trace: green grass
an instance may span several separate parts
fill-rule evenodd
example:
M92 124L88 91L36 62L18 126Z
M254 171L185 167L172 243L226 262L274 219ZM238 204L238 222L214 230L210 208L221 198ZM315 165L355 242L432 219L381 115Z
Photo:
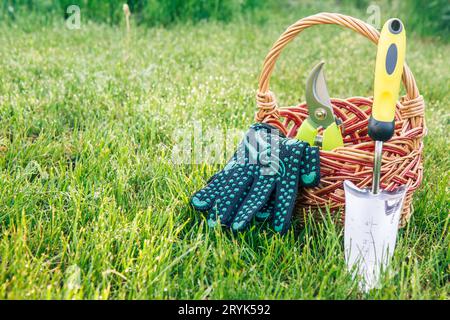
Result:
M301 12L303 14L312 9L316 11L342 11L349 13L357 11L365 14L369 7L374 5L378 6L383 21L395 16L401 18L407 27L409 33L416 33L422 36L438 37L442 40L448 41L450 29L450 3L446 0L410 0L406 1L396 0L280 0L104 0L100 1L82 0L0 0L0 18L9 21L28 23L31 15L33 20L48 24L63 17L67 16L67 8L72 5L80 6L83 21L92 21L117 25L123 24L123 3L128 3L136 24L148 26L167 26L182 22L197 22L206 20L223 21L229 22L238 19L252 20L253 22L264 23L280 14L286 16Z
M329 218L322 222L308 221L305 226L280 237L264 226L258 225L239 235L208 228L203 215L191 209L187 201L221 165L174 165L171 161L171 149L176 142L172 134L179 128L190 128L194 120L225 130L245 130L252 122L255 109L254 96L261 64L272 43L293 19L289 17L275 17L262 25L242 21L226 25L212 22L195 25L177 25L169 29L134 29L128 47L122 29L85 22L80 31L68 31L63 24L25 29L4 24L0 26L0 190L0 297L4 299L23 298L90 299L183 298L206 299L231 298L334 299L449 299L450 248L448 184L449 180L448 107L449 67L448 44L409 36L407 59L427 103L426 115L429 133L425 141L425 179L414 199L415 212L407 227L401 231L393 263L394 274L383 281L382 289L366 294L361 293L344 268L342 228L334 225ZM281 104L294 104L304 98L304 77L321 57L327 61L326 70L329 90L332 96L371 95L376 47L358 35L332 26L324 26L307 31L283 53L271 83Z

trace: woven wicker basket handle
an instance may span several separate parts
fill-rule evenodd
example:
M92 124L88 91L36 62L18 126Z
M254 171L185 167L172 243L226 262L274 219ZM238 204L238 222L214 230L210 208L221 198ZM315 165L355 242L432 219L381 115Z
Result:
M301 19L289 27L274 44L265 59L262 72L260 76L257 97L257 104L259 108L254 119L259 122L270 118L278 119L279 115L277 105L274 96L269 89L269 81L275 66L276 61L281 53L284 47L296 37L303 30L315 25L326 24L334 24L346 27L366 37L374 43L378 44L379 32L374 27L358 19L348 16L336 13L321 13ZM406 89L406 100L411 100L419 97L419 93L414 76L405 62L404 67L402 80Z

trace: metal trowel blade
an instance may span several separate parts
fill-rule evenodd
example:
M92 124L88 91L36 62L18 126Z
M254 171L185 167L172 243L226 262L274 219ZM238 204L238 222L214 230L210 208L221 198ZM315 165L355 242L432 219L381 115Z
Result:
M406 192L406 188L402 187L393 192L382 191L375 195L368 189L361 189L357 187L350 181L344 181L345 199L345 215L344 238L345 255L347 266L350 271L354 272L354 276L359 275L361 280L360 285L361 289L367 291L378 286L381 271L386 269L392 256L396 243L399 222L404 199Z

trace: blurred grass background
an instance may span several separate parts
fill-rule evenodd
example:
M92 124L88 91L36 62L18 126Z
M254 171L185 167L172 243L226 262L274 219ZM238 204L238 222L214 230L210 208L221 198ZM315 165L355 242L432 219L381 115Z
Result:
M448 33L450 29L450 2L446 0L380 0L376 1L366 0L325 0L321 1L307 0L130 0L126 1L122 0L91 1L86 0L3 0L1 19L12 20L25 20L29 22L29 17L31 13L39 23L65 18L67 7L71 5L78 5L83 13L83 19L112 24L120 24L123 20L122 4L127 1L134 16L136 23L147 26L167 26L181 22L196 22L204 20L214 20L227 22L243 18L262 23L274 12L290 15L294 12L303 11L314 12L318 6L323 10L337 11L366 10L371 4L375 4L403 20L409 31L424 36L438 37L448 41ZM382 17L382 21L389 17Z

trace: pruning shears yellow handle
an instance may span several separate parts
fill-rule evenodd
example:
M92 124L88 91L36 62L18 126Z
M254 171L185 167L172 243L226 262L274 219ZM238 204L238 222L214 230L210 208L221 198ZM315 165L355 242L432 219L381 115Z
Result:
M307 142L312 146L317 145L321 146L323 150L332 150L343 145L343 140L341 132L336 122L336 120L327 90L325 79L323 73L323 68L324 62L321 62L313 68L307 80L306 87L306 102L308 106L308 111L309 115L307 119L302 122L297 134L297 139ZM318 133L319 128L323 128L323 132L321 136Z
M374 96L372 112L369 122L369 136L376 141L386 141L390 139L394 132L394 122L396 102L398 98L405 56L406 44L406 36L405 29L402 23L399 19L394 18L387 21L382 28L378 44L375 72L374 89Z
M336 122L334 122L326 128L324 130L322 134L322 149L327 151L332 150L338 147L342 147L344 145L341 131Z
M306 118L302 123L299 129L298 130L297 136L296 138L303 141L308 142L311 146L315 145L315 141L316 137L318 134L318 128L314 126L309 119L310 118Z

